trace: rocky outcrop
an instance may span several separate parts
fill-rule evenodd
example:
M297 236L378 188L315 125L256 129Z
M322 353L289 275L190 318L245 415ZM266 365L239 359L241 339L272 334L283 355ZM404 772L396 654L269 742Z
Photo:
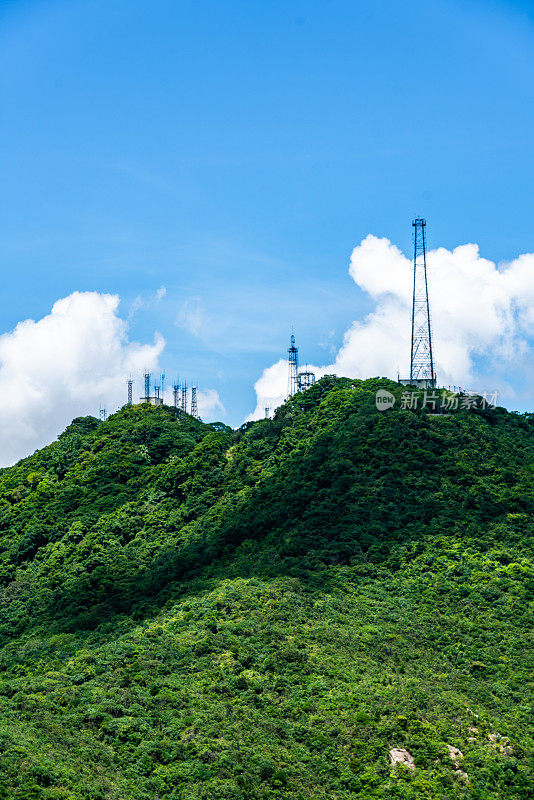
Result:
M497 750L501 753L509 756L513 755L514 751L513 747L510 744L510 740L506 737L502 736L497 733L488 734L489 743L491 747Z
M393 748L389 750L389 757L391 766L395 766L398 764L402 764L411 770L415 770L415 764L414 759L410 753L406 749L400 748Z
M458 770L460 767L460 759L463 759L463 753L457 748L447 744L446 746L448 750L450 759L453 763L455 769Z

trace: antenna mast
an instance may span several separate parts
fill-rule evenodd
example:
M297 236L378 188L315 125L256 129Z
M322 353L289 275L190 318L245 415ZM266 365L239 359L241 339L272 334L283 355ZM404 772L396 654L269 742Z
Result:
M290 339L290 346L288 349L289 372L288 377L288 398L292 397L298 390L298 348L295 344L295 337L292 331Z
M426 219L418 218L412 222L414 230L414 270L412 316L410 378L410 384L424 384L433 388L436 384L436 377L434 369L430 312L428 290L426 262L426 242L425 235Z
M192 386L191 391L191 416L197 419L199 418L198 415L197 392L197 387Z
M150 390L151 376L150 372L145 370L144 376L145 394L144 398L144 402L148 403L149 402L150 394Z
M132 378L127 379L128 395L128 399L127 403L129 406L133 405L133 382Z

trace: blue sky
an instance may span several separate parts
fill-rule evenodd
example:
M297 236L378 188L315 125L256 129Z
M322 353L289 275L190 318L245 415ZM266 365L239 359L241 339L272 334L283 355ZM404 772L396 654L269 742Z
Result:
M138 295L145 303L131 316L129 338L145 343L158 330L168 341L161 361L169 376L180 374L218 391L231 424L238 424L255 405L254 383L263 369L284 355L291 324L295 326L303 360L327 364L329 348L340 345L345 331L374 305L347 273L351 251L370 233L387 239L410 254L412 217L427 217L429 246L450 248L476 241L484 258L505 262L534 249L532 215L534 104L533 3L462 0L286 2L90 0L20 0L0 3L1 110L0 151L3 193L0 214L3 301L0 308L0 332L8 332L22 319L44 317L57 299L79 290L120 294L120 316L127 318ZM193 309L198 325L180 325ZM161 285L168 291L158 303L153 296Z

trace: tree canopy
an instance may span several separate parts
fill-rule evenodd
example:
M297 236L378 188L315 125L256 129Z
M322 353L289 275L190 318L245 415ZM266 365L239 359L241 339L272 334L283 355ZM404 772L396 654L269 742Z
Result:
M0 797L41 800L201 800L291 799L528 800L533 788L532 672L534 416L499 409L459 409L440 415L395 406L381 413L374 404L377 389L387 389L399 399L404 388L383 378L360 381L328 376L284 404L271 420L261 420L234 431L221 423L207 424L167 407L127 406L102 423L91 417L75 419L56 442L0 473ZM392 750L407 751L414 764L392 766Z

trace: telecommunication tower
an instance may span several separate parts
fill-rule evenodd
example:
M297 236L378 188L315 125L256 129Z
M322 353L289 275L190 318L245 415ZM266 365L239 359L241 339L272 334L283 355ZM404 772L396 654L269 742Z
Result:
M295 337L292 332L290 339L290 346L288 349L288 361L289 365L288 382L288 398L293 396L298 390L298 348L295 344Z
M298 373L297 379L298 391L302 392L307 390L307 389L315 384L315 374L312 372L307 370L302 372Z
M265 407L265 419L269 419L270 417L270 407Z
M181 408L184 413L187 413L187 385L186 381L184 381L181 388Z
M163 401L160 396L160 386L156 385L154 387L154 394L152 397L150 393L151 389L151 373L145 370L144 377L145 396L141 398L141 402L151 405L157 406L161 405Z
M105 421L107 418L107 413L105 407L100 406L99 411L99 417L101 422Z
M431 322L426 263L426 238L425 234L426 220L422 218L416 218L412 223L414 231L413 288L412 310L410 375L410 379L401 379L399 383L427 387L436 387L436 375L434 369Z
M180 383L177 383L173 384L173 402L175 410L178 410L179 406L180 387Z
M165 377L166 377L164 372L161 373L161 378L160 382L161 386L161 394L162 402L164 402L164 393L165 381Z
M133 406L133 382L132 378L127 379L128 395L128 399L127 404L131 406L132 404Z
M411 349L410 380L425 381L432 387L436 385L436 376L434 371L431 324L426 263L426 239L425 235L426 219L418 218L412 222L414 230L414 272L412 318Z
M192 386L191 391L191 416L198 419L198 414L197 391L197 387Z

